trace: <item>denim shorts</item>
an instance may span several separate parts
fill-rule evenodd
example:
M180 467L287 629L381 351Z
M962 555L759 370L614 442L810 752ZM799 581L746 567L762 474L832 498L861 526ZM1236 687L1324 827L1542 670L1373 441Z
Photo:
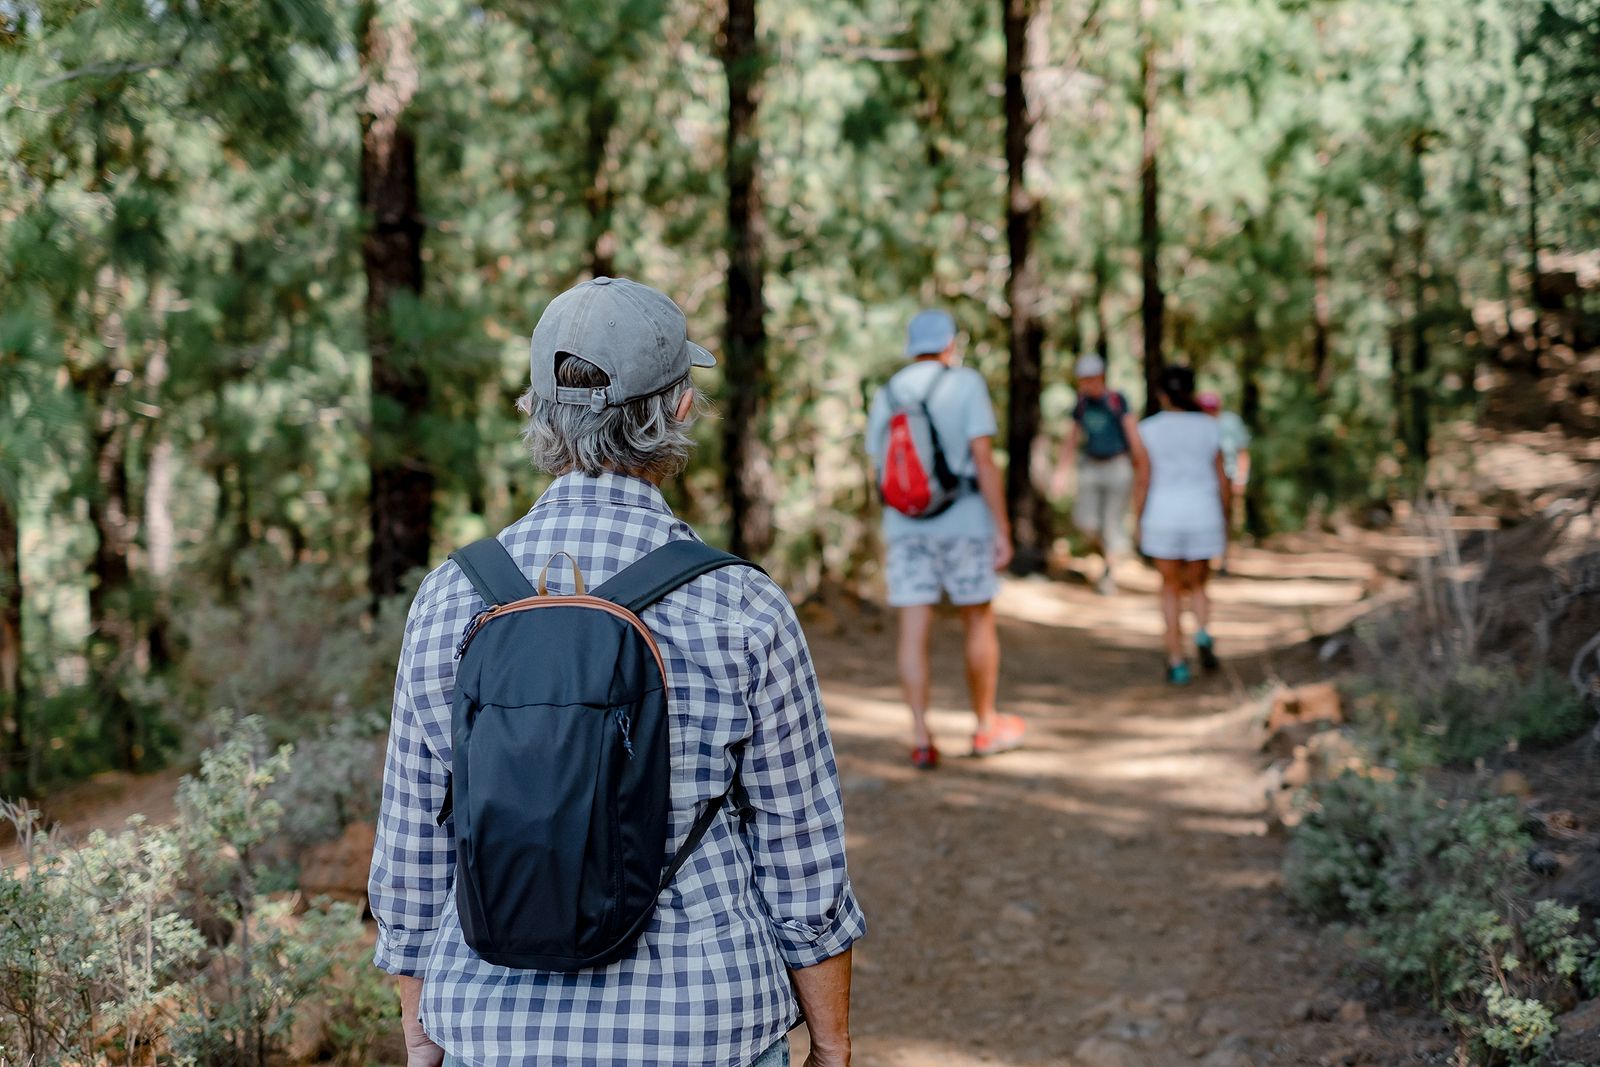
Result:
M749 1067L790 1067L790 1055L788 1038L784 1037L780 1039L752 1063ZM454 1056L447 1054L443 1062L443 1067L466 1067L463 1062Z

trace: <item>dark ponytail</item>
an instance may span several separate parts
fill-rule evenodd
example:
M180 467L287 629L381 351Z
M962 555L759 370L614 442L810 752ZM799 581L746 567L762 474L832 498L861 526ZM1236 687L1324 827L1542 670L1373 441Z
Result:
M1162 369L1158 381L1159 389L1173 407L1183 411L1198 412L1202 409L1196 396L1194 372L1189 367L1180 365L1167 365Z

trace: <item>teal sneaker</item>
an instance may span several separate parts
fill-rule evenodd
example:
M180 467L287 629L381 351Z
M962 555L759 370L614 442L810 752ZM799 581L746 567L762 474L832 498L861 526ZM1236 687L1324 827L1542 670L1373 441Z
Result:
M1169 684L1176 686L1188 685L1192 680L1192 674L1186 661L1175 664L1168 665L1166 673L1166 679Z
M1195 642L1197 651L1202 669L1208 672L1218 671L1220 664L1214 646L1213 640L1207 631L1201 630L1195 635Z

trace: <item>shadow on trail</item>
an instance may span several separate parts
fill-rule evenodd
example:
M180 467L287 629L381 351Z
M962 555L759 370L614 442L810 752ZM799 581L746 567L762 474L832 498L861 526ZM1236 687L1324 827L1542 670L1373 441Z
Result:
M871 934L859 947L856 1005L857 1062L864 1066L1011 1065L1317 1062L1298 1048L1317 1028L1289 1019L1291 1002L1314 994L1324 975L1308 935L1289 921L1277 887L1280 846L1264 837L1254 728L1273 641L1231 664L1231 673L1176 692L1161 683L1157 640L1127 630L1082 628L1080 606L1137 617L1151 607L1136 595L1104 600L1072 587L1031 584L1025 598L1012 585L1002 599L1002 708L1026 716L1032 732L1026 749L986 760L959 757L971 743L957 622L943 622L934 634L934 728L946 759L937 772L915 772L907 762L908 719L895 681L893 630L838 635L814 641L844 779L854 880L869 915ZM1245 617L1274 622L1285 646L1308 624L1270 594L1262 602L1218 605L1218 630Z

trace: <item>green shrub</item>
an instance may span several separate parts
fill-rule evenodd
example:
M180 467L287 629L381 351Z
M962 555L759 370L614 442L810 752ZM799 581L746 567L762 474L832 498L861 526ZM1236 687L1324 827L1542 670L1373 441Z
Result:
M1492 1060L1517 1067L1536 1067L1553 1048L1557 1031L1552 1010L1539 1000L1514 996L1495 984L1485 987L1481 1018L1468 1017L1462 1021L1463 1029L1469 1031Z
M1464 1046L1482 1064L1536 1064L1551 1046L1556 1032L1549 1003L1600 978L1600 944L1578 933L1579 913L1549 900L1533 902L1525 858L1529 845L1516 804L1507 798L1444 797L1418 779L1347 775L1311 788L1308 814L1292 836L1285 868L1286 887L1297 904L1318 919L1360 931L1361 955L1394 994L1432 1002L1456 1027Z
M270 791L290 765L290 750L268 751L263 723L249 718L221 726L224 742L204 755L199 773L181 783L176 823L153 828L136 816L120 834L94 833L72 847L36 830L33 813L0 806L0 816L16 825L27 861L0 874L0 1061L55 1067L161 1062L209 1067L264 1066L280 1055L302 1006L312 998L330 1012L326 1051L343 1063L357 1063L394 1014L380 975L369 966L367 941L356 909L342 904L296 916L294 896L262 893L258 860L279 834L282 805Z
M365 593L334 570L309 566L285 567L263 558L249 560L257 578L234 600L204 600L187 606L180 615L186 652L182 661L184 691L196 709L229 707L265 717L275 740L298 739L329 723L354 719L382 731L387 715L407 606L405 596L384 601L374 620Z
M1411 769L1444 764L1464 765L1507 748L1555 745L1577 736L1593 722L1594 715L1565 679L1552 671L1542 669L1525 676L1512 669L1465 663L1436 675L1421 671L1370 680L1350 687L1356 724L1373 738L1387 759Z

